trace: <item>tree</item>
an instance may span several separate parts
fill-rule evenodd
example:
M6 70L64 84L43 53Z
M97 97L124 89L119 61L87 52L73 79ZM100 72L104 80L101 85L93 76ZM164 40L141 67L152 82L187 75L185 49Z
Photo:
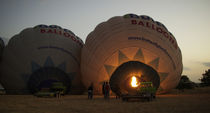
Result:
M189 82L190 81L187 75L182 75L180 81L185 82Z
M210 86L210 69L206 70L208 71L204 71L206 72L202 74L202 78L198 80L202 81L201 82L201 86Z
M190 80L187 75L182 75L179 83L177 87L176 88L180 90L187 89L193 89L195 87L195 83Z

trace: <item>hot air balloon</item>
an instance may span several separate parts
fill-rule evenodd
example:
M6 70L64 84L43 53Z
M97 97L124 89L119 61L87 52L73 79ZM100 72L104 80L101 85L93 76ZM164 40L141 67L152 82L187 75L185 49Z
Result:
M36 27L24 29L21 33L16 35L11 38L8 44L5 48L3 54L1 66L1 74L0 79L3 86L8 94L15 94L34 93L44 88L50 88L53 83L57 82L61 82L67 89L66 91L72 93L78 93L82 92L82 87L80 79L80 59L81 49L83 46L83 41L78 37L71 31L56 25L37 25Z
M82 50L81 63L81 67L82 81L87 88L92 82L94 85L95 93L101 93L102 88L101 86L104 82L108 81L110 84L111 90L118 95L127 93L132 92L136 89L131 84L132 76L137 79L133 79L140 83L133 82L138 85L142 82L146 82L149 81L153 83L154 87L158 89L157 93L164 93L177 86L180 79L183 67L182 60L181 52L176 40L174 37L162 23L155 21L150 17L145 15L127 14L123 16L117 16L112 18L105 22L100 23L87 37L85 44Z

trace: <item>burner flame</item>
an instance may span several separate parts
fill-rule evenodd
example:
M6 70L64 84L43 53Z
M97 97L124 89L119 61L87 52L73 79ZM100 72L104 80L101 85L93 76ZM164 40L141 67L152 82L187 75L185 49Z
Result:
M139 86L139 84L136 77L134 75L131 79L131 86L135 88Z

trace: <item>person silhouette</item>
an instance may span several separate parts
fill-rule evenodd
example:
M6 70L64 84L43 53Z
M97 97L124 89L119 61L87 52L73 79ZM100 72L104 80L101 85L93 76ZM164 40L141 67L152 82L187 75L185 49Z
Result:
M92 82L88 89L88 99L92 99L93 97L93 84Z

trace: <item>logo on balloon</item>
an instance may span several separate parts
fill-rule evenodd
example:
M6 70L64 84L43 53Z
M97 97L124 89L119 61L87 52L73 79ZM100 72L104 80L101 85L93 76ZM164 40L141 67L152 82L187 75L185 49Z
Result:
M172 34L168 34L168 32L167 32L161 28L157 26L154 26L156 25L149 22L144 22L140 20L131 20L131 24L133 25L137 25L145 27L153 30L157 32L162 34L174 47L174 48L178 49L176 48L178 47L176 42L171 35Z
M49 25L51 26L43 25L39 25L36 27L34 28L39 28L41 34L42 33L50 33L60 35L71 39L75 42L81 46L83 46L83 41L77 37L74 33L67 29L64 29L59 26L55 25Z

